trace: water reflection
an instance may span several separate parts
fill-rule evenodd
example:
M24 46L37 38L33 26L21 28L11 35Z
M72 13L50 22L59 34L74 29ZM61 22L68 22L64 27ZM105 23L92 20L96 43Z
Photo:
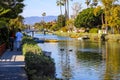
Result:
M71 78L71 74L70 61L70 57L68 52L67 51L63 52L62 50L61 55L61 61L62 73L63 79L68 80Z
M81 41L73 40L71 41L62 42L54 43L49 43L39 44L42 48L44 50L52 52L52 53L51 57L54 58L55 62L56 72L56 77L61 78L64 80L119 80L120 78L120 43L109 43L107 42L103 43L97 42L85 41Z
M106 43L106 66L104 76L104 80L119 80L120 78L120 47L118 43L113 43L115 44L111 43L113 44L109 43Z

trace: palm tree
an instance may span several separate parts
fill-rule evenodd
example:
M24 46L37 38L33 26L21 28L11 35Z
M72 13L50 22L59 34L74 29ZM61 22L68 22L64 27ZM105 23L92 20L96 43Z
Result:
M44 16L46 16L46 13L44 11L42 14L43 18L43 23L44 21Z
M63 0L65 8L65 19L67 20L68 19L68 15L67 6L67 0Z
M44 16L46 16L46 13L44 11L42 14L43 18L43 22L44 32L43 30L44 34L45 36L46 34L46 28L44 24L45 20L44 22Z
M97 6L98 2L98 0L93 0L92 5L93 6Z
M67 21L69 18L69 0L65 0L63 0L65 8L65 17ZM72 0L70 0L70 1L74 1Z
M57 6L60 6L60 11L62 16L62 6L64 6L63 0L57 0L56 4L57 2Z
M87 7L90 5L91 0L86 0L85 5L86 3Z

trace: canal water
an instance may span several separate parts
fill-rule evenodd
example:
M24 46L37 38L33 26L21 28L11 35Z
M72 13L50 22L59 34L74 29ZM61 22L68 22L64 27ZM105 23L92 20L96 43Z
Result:
M43 49L41 50L52 52L51 56L54 60L56 69L56 76L57 78L61 78L64 80L120 80L120 43L114 42L94 42L87 40L80 40L63 37L61 37L54 35L47 35L46 38L51 39L49 38L61 40L67 40L65 41L46 43L41 43L37 44ZM45 36L38 34L34 35L39 38L45 37Z

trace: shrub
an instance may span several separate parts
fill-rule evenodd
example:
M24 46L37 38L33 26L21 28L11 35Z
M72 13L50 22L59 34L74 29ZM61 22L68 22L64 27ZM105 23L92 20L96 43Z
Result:
M28 74L29 80L50 80L56 76L54 76L55 74L55 65L53 59L44 55L43 54L41 49L34 40L30 37L24 37L23 40L23 44L24 42L23 47L23 53L25 56L25 68Z
M92 30L91 28L89 32L92 33L98 33L98 28L92 28Z
M47 76L54 77L55 69L54 65L55 67L53 59L50 58L42 55L42 56L38 54L34 54L29 52L25 54L26 68L28 72L29 75L31 76L35 74L37 76Z
M23 45L24 44L22 49L24 56L27 52L31 52L35 54L42 54L42 50L41 49L33 39L29 37L24 37L22 41Z

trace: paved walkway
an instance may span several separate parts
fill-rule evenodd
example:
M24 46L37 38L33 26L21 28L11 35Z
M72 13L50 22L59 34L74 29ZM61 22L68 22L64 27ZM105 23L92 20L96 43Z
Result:
M0 56L0 80L28 80L27 77L26 73L24 69L25 64L24 61L24 57L21 52L22 51L15 51L17 50L11 51L8 49L2 56L1 58Z

